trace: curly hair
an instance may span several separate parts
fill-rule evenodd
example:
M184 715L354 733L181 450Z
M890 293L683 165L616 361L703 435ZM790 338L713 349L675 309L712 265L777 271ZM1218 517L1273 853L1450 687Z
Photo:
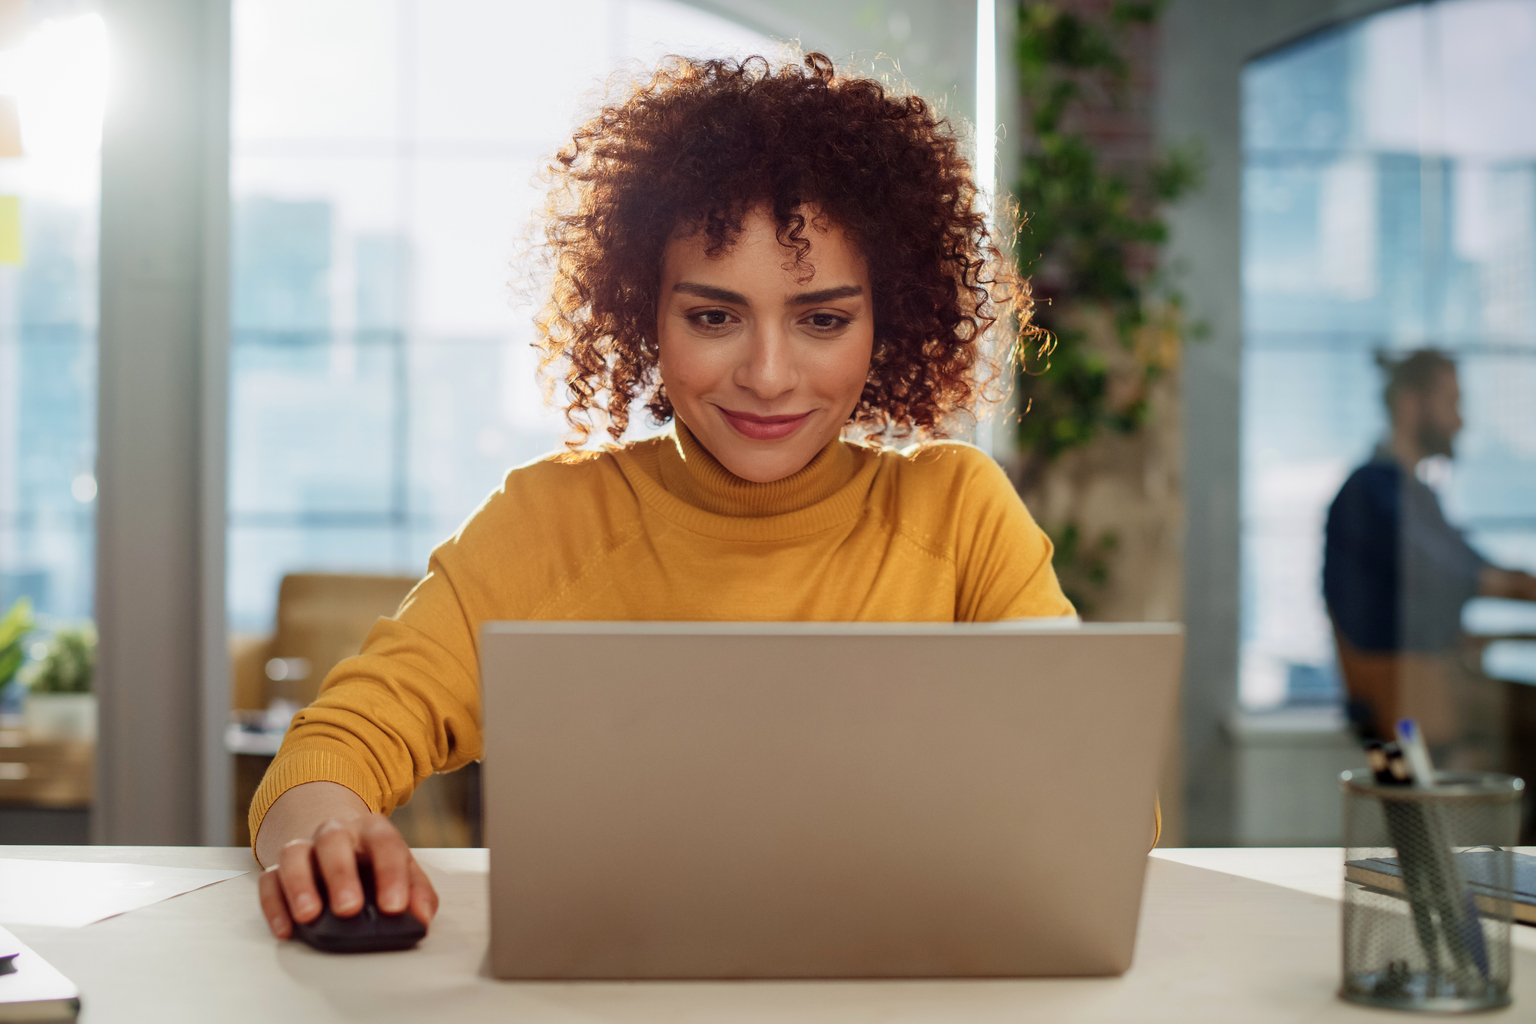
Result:
M634 403L642 399L657 425L670 421L674 412L660 377L656 332L660 270L666 245L679 231L702 232L710 257L730 249L749 211L770 211L779 240L802 264L811 244L805 233L807 208L841 226L865 258L873 291L874 345L868 378L850 421L870 432L943 437L956 414L974 414L1001 373L1000 360L981 345L989 331L1027 326L1031 308L1028 291L999 252L977 201L976 187L953 130L923 98L896 94L874 79L839 73L824 54L775 66L759 55L738 61L667 57L649 78L581 124L549 167L550 188L543 214L546 269L552 277L549 299L537 317L542 372L551 391L563 381L574 448L588 440L596 413L616 442L625 433ZM1014 346L993 346L1012 360Z

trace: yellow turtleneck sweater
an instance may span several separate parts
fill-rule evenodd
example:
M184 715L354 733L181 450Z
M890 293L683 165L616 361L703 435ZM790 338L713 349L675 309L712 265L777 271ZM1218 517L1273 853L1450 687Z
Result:
M287 788L313 781L339 782L386 815L430 773L453 770L482 755L476 636L488 620L985 621L1073 614L1051 567L1052 547L992 458L958 442L919 446L900 453L834 440L797 474L769 485L746 482L726 471L679 421L674 433L609 451L557 455L514 470L456 534L433 552L428 571L392 619L380 619L359 654L331 670L316 701L297 715L249 810L253 842L267 809Z

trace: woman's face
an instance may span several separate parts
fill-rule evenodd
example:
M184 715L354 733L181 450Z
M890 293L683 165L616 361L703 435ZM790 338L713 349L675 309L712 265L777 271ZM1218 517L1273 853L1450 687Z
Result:
M798 472L841 430L858 402L870 367L874 325L868 272L864 259L839 226L807 216L805 234L811 244L804 264L795 266L793 251L777 242L773 217L759 210L746 217L734 247L713 259L706 255L703 235L673 238L665 251L658 308L658 335L662 381L676 413L697 438L732 474L753 482L773 482Z

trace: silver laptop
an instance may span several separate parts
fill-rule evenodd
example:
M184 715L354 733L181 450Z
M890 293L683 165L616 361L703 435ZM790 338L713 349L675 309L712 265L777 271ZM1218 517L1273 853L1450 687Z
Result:
M486 624L482 633L485 822L491 861L491 969L507 979L828 978L1115 975L1131 965L1160 768L1175 715L1183 636L1177 625L926 625L523 622Z

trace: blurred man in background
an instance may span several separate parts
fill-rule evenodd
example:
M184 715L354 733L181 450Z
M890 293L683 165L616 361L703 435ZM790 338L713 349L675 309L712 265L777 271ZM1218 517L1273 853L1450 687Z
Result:
M1381 360L1387 377L1384 399L1390 419L1390 433L1368 462L1351 473L1330 508L1326 527L1323 590L1335 632L1353 722L1365 737L1390 737L1398 717L1418 717L1427 736L1454 765L1489 767L1502 743L1499 689L1462 671L1455 655L1460 644L1462 606L1475 595L1536 601L1536 576L1491 565L1445 518L1436 494L1416 475L1422 461L1436 456L1453 457L1455 440L1463 425L1456 365L1449 355L1421 349L1396 360Z

